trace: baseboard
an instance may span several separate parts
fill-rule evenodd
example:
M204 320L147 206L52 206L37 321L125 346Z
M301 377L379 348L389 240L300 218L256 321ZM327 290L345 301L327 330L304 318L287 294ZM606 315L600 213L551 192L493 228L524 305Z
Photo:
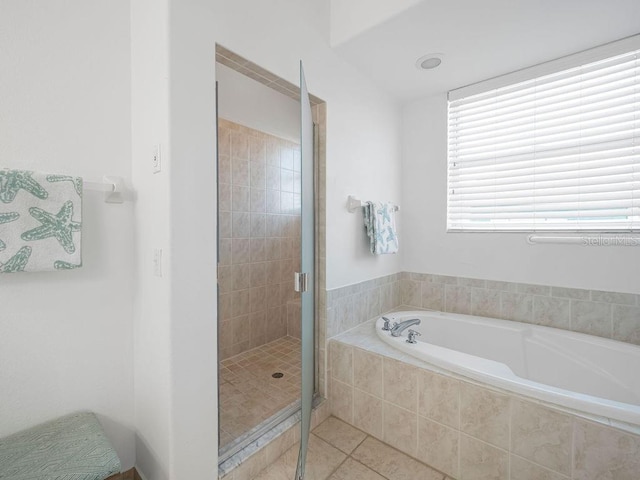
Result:
M139 473L137 471L134 466L134 468L118 474L110 476L105 480L143 480Z

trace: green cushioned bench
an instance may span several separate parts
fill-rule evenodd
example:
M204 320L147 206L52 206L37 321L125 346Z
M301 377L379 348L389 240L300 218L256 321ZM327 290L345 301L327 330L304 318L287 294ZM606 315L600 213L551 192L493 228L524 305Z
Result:
M68 415L0 439L0 479L5 480L103 480L121 471L120 460L105 435L94 413L85 412Z

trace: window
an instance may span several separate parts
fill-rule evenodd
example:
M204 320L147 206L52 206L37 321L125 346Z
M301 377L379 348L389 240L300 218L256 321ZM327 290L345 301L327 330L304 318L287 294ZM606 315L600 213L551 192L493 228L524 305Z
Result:
M631 37L620 44L601 48L461 89L449 92L448 138L448 231L639 231L640 224L640 37Z

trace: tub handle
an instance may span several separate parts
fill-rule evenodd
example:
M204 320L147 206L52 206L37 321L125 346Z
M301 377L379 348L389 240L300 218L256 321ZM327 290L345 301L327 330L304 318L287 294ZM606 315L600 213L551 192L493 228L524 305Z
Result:
M413 344L417 343L416 336L421 336L421 333L411 329L409 329L408 332L408 337L406 340L407 343Z
M384 324L382 328L383 331L388 331L391 329L390 324L390 319L386 317L382 316L382 318L384 322Z

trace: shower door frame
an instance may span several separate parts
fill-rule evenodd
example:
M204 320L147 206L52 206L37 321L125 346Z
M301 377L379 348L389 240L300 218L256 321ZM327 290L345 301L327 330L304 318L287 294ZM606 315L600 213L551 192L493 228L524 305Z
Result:
M314 363L313 367L314 375L313 409L322 401L325 390L322 385L321 368L324 361L324 350L321 345L324 338L322 328L323 324L321 306L325 290L325 276L320 274L325 267L324 248L326 239L319 234L322 230L320 222L324 222L325 216L324 207L319 200L325 196L319 190L325 186L324 177L324 159L319 156L324 150L325 133L324 116L317 107L326 108L324 102L310 94L313 119L313 182L314 244L313 248L314 262L314 272L312 284L314 288ZM231 443L229 448L219 449L219 465L237 455L243 457L248 456L261 437L280 425L287 428L291 422L296 423L301 415L301 401L299 400L241 436L238 440ZM218 121L217 96L218 92L216 82L216 128ZM256 65L246 60L242 68L246 69L249 65ZM218 152L216 146L216 163L218 163ZM237 73L246 74L240 69L236 69ZM300 96L298 88L298 100ZM224 47L220 48L225 51Z
M301 335L301 438L295 479L304 480L314 395L317 391L316 347L317 343L316 321L317 307L316 243L317 233L316 212L317 208L316 195L317 185L315 163L316 130L302 61L300 61L300 137L301 173L301 272L296 274L296 290L301 294L301 309L300 313ZM309 290L306 279L310 274L313 279ZM311 158L311 165L306 165L309 154Z

